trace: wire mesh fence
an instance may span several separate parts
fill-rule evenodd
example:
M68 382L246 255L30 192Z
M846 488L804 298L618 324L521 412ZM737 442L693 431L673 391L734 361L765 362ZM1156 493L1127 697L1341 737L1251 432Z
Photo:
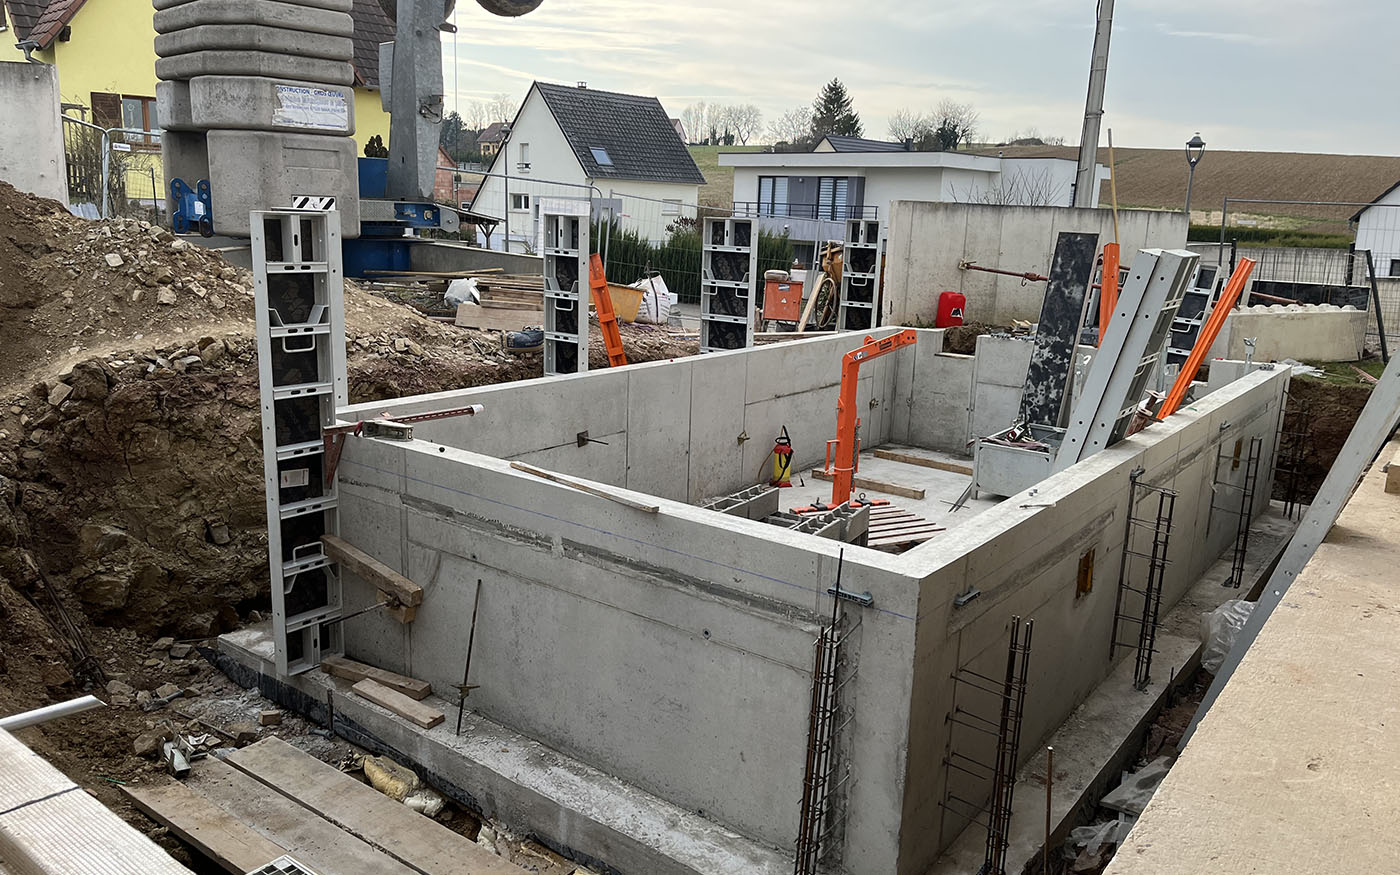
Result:
M166 222L166 203L160 151L160 133L120 128L104 128L65 114L62 118L69 208L75 213L91 218L133 217L161 223Z

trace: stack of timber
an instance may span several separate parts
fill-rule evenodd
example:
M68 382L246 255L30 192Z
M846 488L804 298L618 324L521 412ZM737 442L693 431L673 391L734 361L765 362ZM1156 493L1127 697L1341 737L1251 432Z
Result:
M490 330L511 331L542 325L544 321L543 296L543 278L539 275L514 275L502 273L476 276L480 305L465 303L459 306L456 318L457 326Z

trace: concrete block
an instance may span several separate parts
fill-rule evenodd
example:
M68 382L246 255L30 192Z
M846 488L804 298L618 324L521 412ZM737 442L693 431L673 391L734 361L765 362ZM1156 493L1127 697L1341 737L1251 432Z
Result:
M156 35L154 46L157 56L163 58L203 51L231 50L254 51L293 55L302 55L330 60L350 62L353 56L353 44L350 38L319 33L258 25L234 24L207 24Z
M163 131L197 131L203 129L194 122L191 111L189 83L182 81L157 81L156 88L157 116Z
M353 19L347 12L273 0L190 0L177 5L154 11L153 24L158 35L203 25L257 25L350 38L354 33Z
M249 214L252 210L285 209L296 195L336 196L343 239L359 236L357 155L354 140L344 137L247 131L210 131L207 137L215 232L245 237L250 233ZM261 179L262 187L251 187L248 181Z
M189 81L187 91L192 124L204 129L239 129L268 130L295 133L353 134L355 129L353 88L348 86L314 85L292 81L240 76L200 76ZM162 85L179 83L160 83L157 87L158 98Z
M60 115L60 95L57 69L50 65L21 63L0 63L0 177L22 191L67 203L67 184L63 133Z
M200 51L173 57L158 58L155 64L156 78L166 80L181 80L210 75L255 76L334 85L352 85L354 80L353 68L348 62L253 51Z

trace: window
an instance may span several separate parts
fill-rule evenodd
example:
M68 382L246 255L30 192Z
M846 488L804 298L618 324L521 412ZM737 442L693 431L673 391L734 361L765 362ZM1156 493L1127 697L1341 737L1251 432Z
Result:
M759 177L759 216L782 217L788 217L789 177Z
M601 166L613 166L613 162L606 149L599 147L592 147L590 151L595 162Z
M530 143L520 143L520 153L518 168L519 172L529 172L531 167L530 152Z
M681 213L681 200L677 199L664 199L661 214L664 216L679 216Z
M121 127L130 130L157 132L156 135L142 136L128 133L124 135L125 142L144 147L158 148L160 143L158 133L160 129L157 116L156 102L154 98L123 95L121 99Z
M530 210L530 195L526 193L513 193L511 196L511 210L518 212L525 212Z
M1400 277L1400 259L1390 259L1389 276L1393 278Z
M843 220L849 217L849 178L822 177L819 181L818 198L818 218L833 220Z

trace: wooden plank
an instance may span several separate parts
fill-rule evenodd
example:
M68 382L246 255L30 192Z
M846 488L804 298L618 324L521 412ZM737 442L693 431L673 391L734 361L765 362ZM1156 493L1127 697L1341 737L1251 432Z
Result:
M532 312L540 309L540 305L535 302L529 302L495 299L488 297L482 297L481 308L489 310L506 310Z
M372 679L367 678L352 685L352 692L424 728L431 728L443 722L445 718L443 712L414 700L403 694L381 684Z
M176 836L210 859L225 871L237 875L252 871L288 853L286 849L254 831L241 821L179 782L172 781L164 784L120 787L134 806L155 821L165 826Z
M868 535L872 538L883 538L904 535L939 532L944 531L946 527L928 524L917 524L908 526L889 528L871 528Z
M457 326L482 330L507 331L518 331L530 326L542 326L544 321L544 313L542 308L537 308L531 312L496 308L484 308L476 304L464 303L458 306L456 317L454 321Z
M921 543L932 539L938 532L930 532L910 536L898 535L887 538L870 538L867 542L867 547L878 548L888 546L894 546L906 544Z
M339 875L422 875L389 855L380 851L223 761L210 756L198 762L185 784L188 788L268 840L280 846L314 871Z
M327 555L337 563L383 592L388 593L401 604L412 607L421 605L423 601L423 588L378 560L336 535L326 534L321 539Z
M659 513L659 506L640 503L624 496L606 491L554 473L542 470L520 462L511 462L511 468L576 489L595 496L619 503L647 513Z
M919 456L899 451L878 448L873 451L873 455L877 458L962 474L968 476L972 476L973 470L970 466L951 462Z
M229 755L226 762L333 824L420 872L471 875L521 875L520 869L478 846L476 843L397 802L352 777L273 736Z
M925 490L877 480L857 474L852 480L852 488L870 490L912 499L921 500L925 498ZM818 469L812 469L811 476L815 479L830 482L834 479L832 475Z
M321 670L334 676L357 682L365 679L369 679L415 700L422 700L431 693L431 686L429 682L416 679L362 663L339 656L328 656L321 661Z

